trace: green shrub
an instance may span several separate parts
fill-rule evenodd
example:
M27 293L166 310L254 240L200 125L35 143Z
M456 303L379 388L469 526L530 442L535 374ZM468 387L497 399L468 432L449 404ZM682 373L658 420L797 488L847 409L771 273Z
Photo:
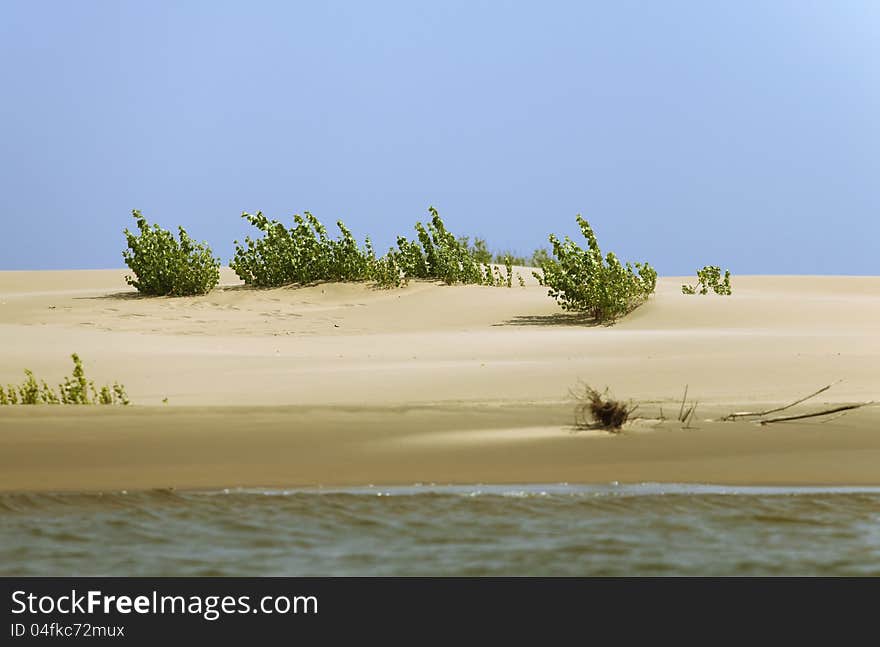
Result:
M402 287L406 282L406 278L401 268L399 261L399 254L393 250L389 250L389 252L384 256L375 260L373 265L372 276L378 287L387 288Z
M34 375L30 370L25 369L26 380L18 388L20 403L26 405L34 405L40 402L40 388L34 377Z
M0 386L0 405L69 404L97 404L110 405L115 404L128 405L130 402L123 386L117 383L97 389L93 381L86 379L82 363L78 355L75 353L71 355L74 365L72 376L65 377L57 392L44 381L38 384L31 370L25 369L26 380L19 386L9 385L5 390Z
M335 281L358 281L372 278L376 258L368 238L364 248L359 247L352 234L341 221L336 222L342 236L337 239L330 239L325 228L310 212L294 215L294 227L288 229L279 221L269 219L260 212L254 215L244 212L242 216L263 233L263 237L255 240L247 236L242 244L235 240L235 255L229 265L246 284L258 287L274 287L290 284L307 284L322 280Z
M701 270L697 270L698 284L694 286L686 284L682 285L682 293L690 295L698 293L705 296L711 288L717 295L731 295L732 291L730 281L731 274L729 270L725 271L723 280L721 276L721 268L718 266L704 266Z
M133 210L131 215L135 218L139 234L133 233L126 228L124 232L128 247L123 253L124 260L136 277L126 276L126 282L134 287L142 294L158 296L185 296L207 294L219 281L220 260L214 257L207 243L196 243L187 234L183 227L179 227L179 241L175 239L172 233L156 225L150 226L138 210Z
M556 300L564 310L589 313L597 322L609 323L630 312L648 298L655 291L657 272L648 264L635 263L635 268L630 263L622 264L612 252L603 256L592 229L587 221L578 214L577 221L589 246L584 250L566 236L562 242L553 233L549 237L555 259L542 260L541 271L532 273L542 285L549 287L548 294Z
M42 380L40 394L41 402L45 404L61 404L60 399L53 389L44 381Z
M427 279L430 275L427 257L419 241L410 241L402 236L397 236L397 250L389 250L388 255L396 259L396 263L401 273L401 278L405 284L409 279ZM416 224L417 229L422 227L421 223ZM428 246L431 238L427 238Z
M1 386L0 389L0 405L13 405L18 404L18 396L16 388L12 385L8 385L7 389L5 392Z
M428 278L438 279L449 285L458 283L469 284L483 284L484 270L483 265L472 256L468 248L461 245L458 239L450 232L446 228L436 209L430 206L429 211L432 216L431 221L423 228L420 222L416 225L419 237L426 254ZM426 238L430 238L430 242L426 242Z
M505 287L511 287L513 278L511 263L505 261L506 277L490 263L492 258L484 240L478 238L472 247L467 237L455 237L446 227L436 208L429 207L431 218L426 224L417 221L415 228L418 240L409 240L402 236L397 239L397 249L388 252L396 258L404 282L413 279L428 279L439 280L449 285L460 283Z
M431 218L428 223L415 223L416 238L412 240L398 235L396 248L391 248L383 257L377 257L368 237L363 248L358 245L351 233L340 220L337 224L342 235L337 239L329 238L323 224L309 212L294 216L294 227L288 228L278 221L269 219L260 212L254 215L246 213L241 215L264 234L255 240L247 236L242 244L235 240L235 254L230 266L246 284L258 287L274 287L290 284L304 285L320 281L373 281L381 288L399 287L414 279L439 280L450 285L460 283L511 287L513 278L511 262L505 261L506 275L494 270L490 262L492 257L483 239L476 239L473 246L467 237L455 237L445 226L436 209L430 207Z

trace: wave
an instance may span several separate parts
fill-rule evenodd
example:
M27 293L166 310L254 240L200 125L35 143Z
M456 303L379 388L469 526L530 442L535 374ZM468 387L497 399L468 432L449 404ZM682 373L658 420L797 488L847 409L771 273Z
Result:
M668 496L673 495L700 496L799 496L867 494L880 496L880 486L744 486L734 485L648 482L635 484L622 484L613 482L606 484L489 484L455 485L418 483L407 486L316 487L282 488L228 488L213 490L193 490L157 489L133 491L89 492L0 493L0 513L35 510L45 507L72 507L90 505L125 508L151 504L164 505L198 500L203 497L231 497L237 499L252 497L348 497L467 497L545 498L562 497L572 498Z

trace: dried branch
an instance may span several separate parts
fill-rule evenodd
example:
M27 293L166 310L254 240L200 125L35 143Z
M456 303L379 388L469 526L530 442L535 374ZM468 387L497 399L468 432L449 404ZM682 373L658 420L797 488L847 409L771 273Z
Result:
M855 409L874 404L874 402L868 402L864 403L860 403L840 406L813 413L790 416L784 416L762 420L759 421L761 425L765 425L771 423L796 420L822 416Z
M696 401L688 411L686 415L686 420L685 429L690 429L691 422L692 422L695 416L698 404Z
M724 421L730 421L745 417L761 417L772 413L776 413L785 410L812 398L826 391L836 384L840 383L843 380L838 381L825 386L815 392L784 406L759 412L740 412L732 413L721 419Z
M678 418L679 421L681 422L685 421L683 417L686 400L688 389L688 385L686 385L685 388L683 397Z

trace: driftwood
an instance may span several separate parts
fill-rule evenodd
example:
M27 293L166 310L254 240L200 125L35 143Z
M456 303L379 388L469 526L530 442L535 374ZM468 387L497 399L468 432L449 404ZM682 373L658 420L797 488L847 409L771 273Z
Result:
M784 416L760 420L760 424L763 425L778 422L790 421L828 415L851 410L874 404L873 402L867 402L865 403L860 403L840 406L813 413L790 416Z
M759 412L740 412L732 413L721 419L724 421L732 421L738 418L749 417L762 417L769 414L779 412L785 410L812 398L826 391L836 384L840 383L843 380L838 381L825 386L813 393L781 407Z

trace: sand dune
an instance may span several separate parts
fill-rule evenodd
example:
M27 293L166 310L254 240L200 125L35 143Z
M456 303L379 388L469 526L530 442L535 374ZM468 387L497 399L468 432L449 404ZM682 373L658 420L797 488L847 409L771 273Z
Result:
M827 422L787 423L764 428L747 423L706 422L732 410L789 401L835 380L844 380L812 404L880 399L880 277L735 277L733 297L681 295L679 277L661 278L655 298L613 327L596 327L561 311L523 268L528 286L509 289L416 283L399 290L377 290L363 284L329 284L303 288L250 290L224 269L221 288L198 298L141 298L124 284L124 271L0 272L0 383L21 382L24 367L55 384L70 370L69 353L78 352L95 382L120 380L136 405L126 408L0 407L0 489L88 489L434 482L642 481L647 480L753 483L880 483L880 413L873 407ZM698 422L688 431L671 422L636 424L619 437L571 432L568 389L580 379L641 403L640 414L672 416L685 383L700 405Z

